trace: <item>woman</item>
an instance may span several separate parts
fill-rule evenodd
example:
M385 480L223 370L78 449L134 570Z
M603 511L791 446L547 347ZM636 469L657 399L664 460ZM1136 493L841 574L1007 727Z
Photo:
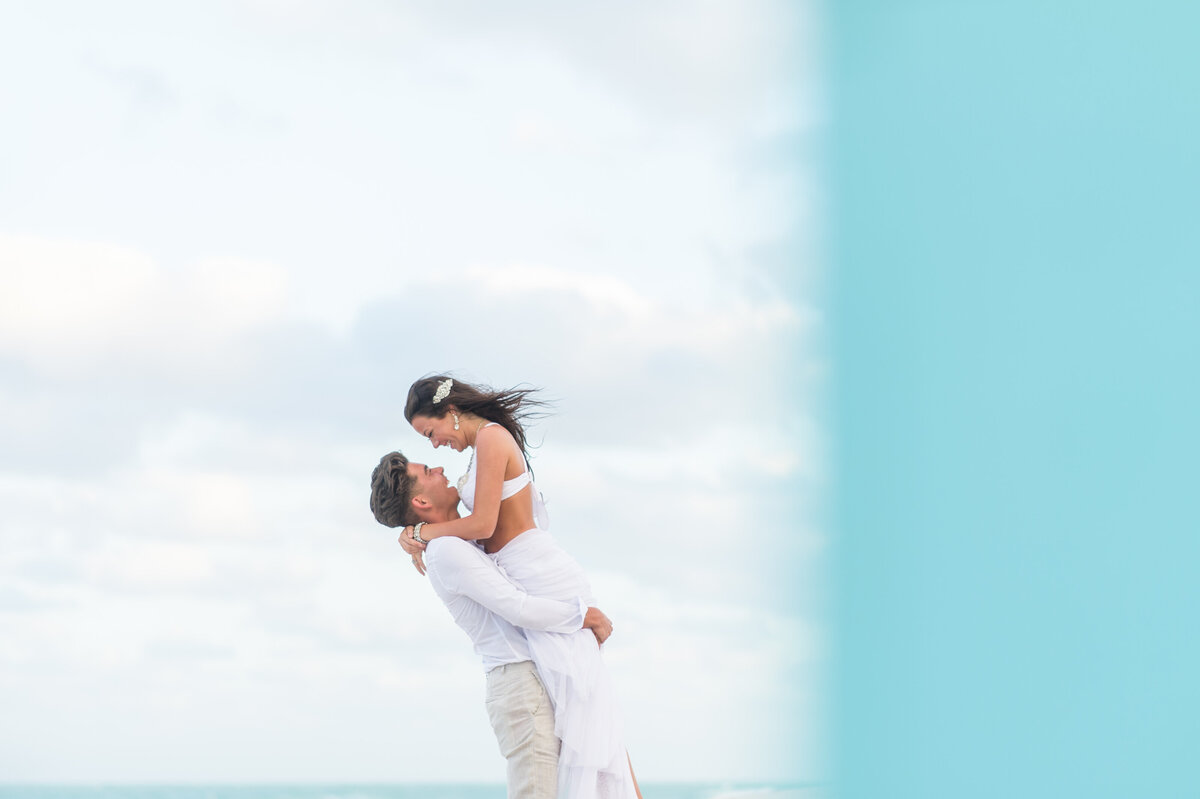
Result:
M460 498L471 514L452 521L405 527L399 542L410 555L422 551L427 540L448 535L479 542L510 578L530 594L568 600L581 596L591 605L591 589L582 568L549 536L540 495L531 481L523 421L537 415L544 404L532 398L532 389L498 391L472 386L444 375L417 380L410 389L404 415L415 431L428 439L434 447L449 446L457 451L472 449L470 466L458 483ZM641 797L624 748L620 712L594 636L586 630L571 634L526 631L532 658L555 709L555 731L562 743L559 760L559 796L571 799L632 799Z

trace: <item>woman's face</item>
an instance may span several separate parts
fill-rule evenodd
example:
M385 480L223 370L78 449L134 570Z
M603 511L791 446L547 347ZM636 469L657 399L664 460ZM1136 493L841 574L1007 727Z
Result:
M418 434L427 438L435 449L441 446L449 446L456 451L460 452L466 448L466 438L464 429L454 430L454 417L452 413L447 413L444 417L438 418L417 414L412 419L411 426Z

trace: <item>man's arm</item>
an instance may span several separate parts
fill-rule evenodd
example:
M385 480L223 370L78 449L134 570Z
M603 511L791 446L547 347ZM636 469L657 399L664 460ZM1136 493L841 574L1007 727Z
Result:
M570 602L529 595L501 574L497 567L473 545L459 539L448 537L438 540L436 545L427 550L427 567L431 575L453 592L467 596L516 626L527 629L564 633L574 632L586 627L592 629L601 641L611 632L611 623L599 610L588 607L581 597Z

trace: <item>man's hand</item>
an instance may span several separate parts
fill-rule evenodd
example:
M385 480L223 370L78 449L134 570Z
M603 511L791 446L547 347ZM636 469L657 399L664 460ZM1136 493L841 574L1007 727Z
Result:
M613 630L613 626L611 620L602 612L597 608L593 607L589 607L584 618L583 629L591 629L599 644L603 644L611 634Z

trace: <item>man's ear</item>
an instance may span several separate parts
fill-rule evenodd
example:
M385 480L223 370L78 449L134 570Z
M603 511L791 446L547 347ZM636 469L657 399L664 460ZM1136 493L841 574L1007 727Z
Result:
M412 497L411 502L412 506L418 510L428 510L433 507L432 503L426 499L423 495L416 495Z

